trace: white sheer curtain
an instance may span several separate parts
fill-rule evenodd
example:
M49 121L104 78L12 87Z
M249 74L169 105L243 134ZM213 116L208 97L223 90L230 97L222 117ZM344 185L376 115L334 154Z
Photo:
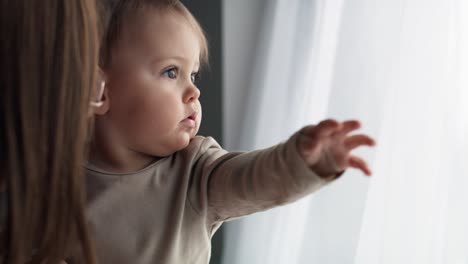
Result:
M285 139L303 125L329 117L340 119L357 118L363 122L363 131L376 137L379 145L374 150L362 149L356 152L371 161L375 177L368 179L353 171L348 171L342 178L311 196L296 203L235 221L226 225L224 263L307 263L334 264L355 263L360 264L393 263L449 264L468 263L468 185L468 3L464 0L272 0L267 1L260 39L253 68L253 79L249 90L246 115L242 127L241 149L253 149L271 145Z

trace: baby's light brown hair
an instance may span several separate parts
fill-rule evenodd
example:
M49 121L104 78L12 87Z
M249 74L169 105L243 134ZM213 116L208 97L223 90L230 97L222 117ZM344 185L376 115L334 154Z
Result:
M178 0L97 0L97 6L100 17L100 30L101 40L99 60L100 67L105 68L110 65L112 58L112 50L120 39L125 24L129 23L135 16L152 9L157 11L168 12L178 15L190 25L199 39L200 49L200 64L203 66L208 66L208 43L204 31L196 19L184 5Z

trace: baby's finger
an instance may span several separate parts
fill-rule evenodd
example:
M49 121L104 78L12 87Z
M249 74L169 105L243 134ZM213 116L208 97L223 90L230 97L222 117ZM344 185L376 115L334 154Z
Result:
M362 134L357 134L359 135L354 135L347 138L346 138L344 142L345 148L349 150L350 151L360 146L374 146L375 144L375 140L370 137L366 135Z
M356 120L347 120L349 121L345 121L342 123L342 127L339 133L342 134L347 134L354 130L359 129L361 126L360 122Z
M369 167L366 162L362 159L356 156L351 155L348 160L348 162L349 166L360 170L365 174L368 176L371 176L372 174L372 173Z
M321 122L316 126L316 130L315 132L318 137L323 137L328 136L335 132L335 131L341 127L341 124L335 120L331 119L328 119Z
M301 134L305 135L309 137L316 137L318 138L329 135L336 131L340 126L340 124L336 121L331 119L327 119L327 120L322 121L317 125L311 125L306 127L301 130Z
M316 125L310 125L303 127L299 132L300 134L308 136L312 134L315 130L316 129Z

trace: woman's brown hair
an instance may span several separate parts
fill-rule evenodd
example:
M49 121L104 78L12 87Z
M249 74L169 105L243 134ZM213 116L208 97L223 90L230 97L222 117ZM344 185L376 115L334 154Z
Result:
M39 1L1 0L0 6L0 183L4 189L1 210L6 212L6 217L2 221L1 252L3 263L43 263L57 263L76 242L80 245L88 263L95 263L92 244L87 231L84 213L83 164L91 87L94 87L98 53L96 9L94 0L43 0Z

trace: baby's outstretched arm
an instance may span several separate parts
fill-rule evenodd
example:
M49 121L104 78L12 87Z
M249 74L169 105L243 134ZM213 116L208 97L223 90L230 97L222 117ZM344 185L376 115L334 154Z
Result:
M365 145L372 146L376 144L373 139L366 135L349 135L361 126L358 121L347 121L342 123L332 120L326 120L315 126L307 126L293 135L286 141L268 148L247 152L233 152L225 153L213 140L207 139L203 140L201 155L197 160L193 169L192 183L194 187L191 196L192 205L200 212L207 210L215 221L224 220L264 210L295 201L317 190L336 179L341 173L349 167L358 168L368 175L372 174L367 164L362 158L349 154L353 149ZM199 193L207 193L206 198Z
M342 122L338 122L334 120L325 120L314 126L308 126L302 129L299 133L299 137L297 141L298 149L301 155L311 169L321 176L325 177L330 175L339 173L350 167L358 169L367 175L371 176L371 171L365 160L350 153L353 149L362 146L374 146L375 142L372 138L364 134L353 135L349 135L349 133L361 127L359 121L354 120Z

